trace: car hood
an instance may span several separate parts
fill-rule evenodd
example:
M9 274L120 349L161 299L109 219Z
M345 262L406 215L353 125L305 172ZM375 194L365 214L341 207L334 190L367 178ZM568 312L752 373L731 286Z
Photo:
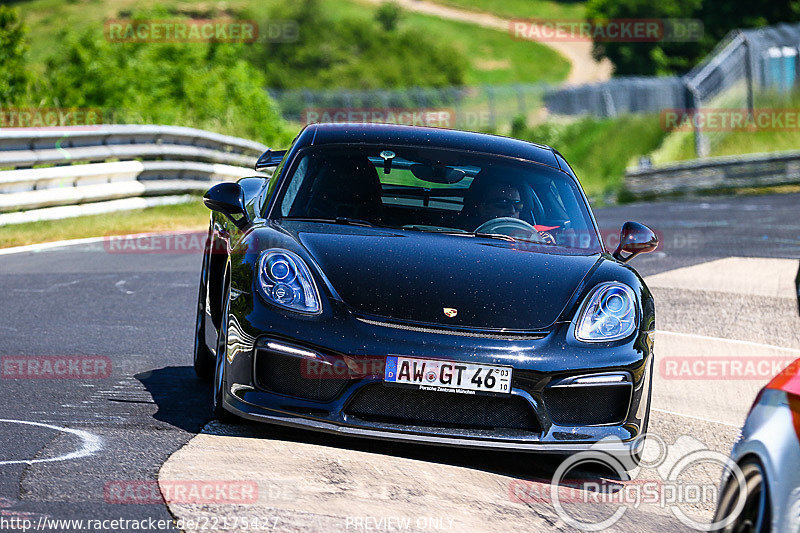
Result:
M406 321L486 329L531 330L546 329L556 321L576 290L595 264L600 260L600 255L567 255L520 249L510 242L484 238L317 223L285 221L281 224L312 256L346 304L355 312ZM455 316L447 316L445 308L457 310Z

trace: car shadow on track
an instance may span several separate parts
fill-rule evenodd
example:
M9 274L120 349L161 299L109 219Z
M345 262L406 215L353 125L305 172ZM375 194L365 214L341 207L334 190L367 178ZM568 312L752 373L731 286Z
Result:
M199 433L211 418L209 406L211 402L211 390L209 385L198 379L192 366L170 366L134 375L145 387L152 397L158 408L157 412L153 415L155 419L169 424L192 433Z

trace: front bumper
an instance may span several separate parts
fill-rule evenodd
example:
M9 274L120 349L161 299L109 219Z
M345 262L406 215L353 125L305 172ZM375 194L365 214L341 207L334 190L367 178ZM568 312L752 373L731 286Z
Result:
M573 453L586 450L600 451L615 455L627 456L633 452L633 441L623 442L618 441L585 443L522 441L514 441L480 438L464 438L402 432L354 426L349 426L308 418L293 416L273 411L267 411L259 407L247 404L234 395L228 394L225 399L226 410L244 419L295 428L313 430L335 435L444 446L463 447L478 449L512 451L523 451L560 454Z
M589 345L576 341L572 335L572 324L563 323L537 337L504 339L499 337L461 336L416 328L401 328L355 317L343 306L322 319L303 319L265 307L255 299L255 311L231 314L225 370L225 408L241 418L342 435L438 445L501 450L570 453L601 446L611 454L628 454L640 433L646 431L652 371L652 341L648 332L641 331L625 341ZM318 396L294 392L264 383L264 369L258 364L269 342L278 342L334 360L385 360L386 355L402 355L513 366L514 372L511 395L514 404L530 410L530 425L518 421L506 428L502 422L478 427L449 420L441 424L429 419L421 423L407 412L390 420L385 416L372 418L354 415L349 411L360 393L383 386L381 373L348 375L335 394ZM576 396L572 419L554 415L553 387L572 377L608 373L628 375L629 393L614 408L614 420L603 420L599 423L581 423L580 414L596 408L603 391L582 389ZM430 392L430 404L447 403L454 394ZM283 372L273 382L297 380L297 376ZM305 358L298 353L299 364Z

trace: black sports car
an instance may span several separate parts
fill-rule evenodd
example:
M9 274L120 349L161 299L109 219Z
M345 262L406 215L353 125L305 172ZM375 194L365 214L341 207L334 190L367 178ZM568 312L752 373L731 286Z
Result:
M306 126L286 152L266 152L255 169L276 168L271 178L249 178L212 187L205 196L205 204L213 210L198 299L194 363L199 376L214 380L214 415L220 419L242 418L356 436L458 446L566 453L581 450L608 436L607 452L629 454L647 427L652 370L653 296L627 260L658 245L654 233L644 226L629 221L622 229L619 247L612 254L604 248L586 198L572 169L558 152L549 147L493 135L412 126L317 124Z

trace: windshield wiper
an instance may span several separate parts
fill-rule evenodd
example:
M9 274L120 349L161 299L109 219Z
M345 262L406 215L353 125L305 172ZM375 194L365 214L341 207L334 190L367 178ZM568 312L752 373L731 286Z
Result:
M471 236L472 234L465 230L452 228L429 226L423 226L411 224L401 226L400 229L422 232L431 233L450 235L464 235Z
M366 220L346 217L325 218L309 217L283 217L282 220L287 220L311 222L317 222L337 224L352 225L370 227L388 227L386 226L382 226Z
M477 237L497 239L504 240L513 242L517 239L503 234L491 233L473 232L462 230L449 228L435 229L429 229L411 225L402 226L402 229L409 230L431 233L471 237Z
M346 217L335 217L335 223L339 224L354 225L372 227L379 226L372 222L366 220Z
M556 246L556 242L550 243L544 240L540 240L522 237L513 237L503 234L477 232L473 232L468 234L478 237L486 238L503 240L511 242L524 242L546 246Z
M478 237L486 238L503 240L511 242L515 242L517 239L507 235L503 234L494 233L472 232L471 235Z

